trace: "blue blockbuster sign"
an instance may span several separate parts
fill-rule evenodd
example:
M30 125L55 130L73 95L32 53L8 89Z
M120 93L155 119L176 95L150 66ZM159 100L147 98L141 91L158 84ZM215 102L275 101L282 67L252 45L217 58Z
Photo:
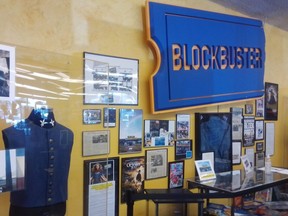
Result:
M265 37L262 22L258 20L180 7L152 2L148 2L146 7L148 39L155 49L157 66L155 71L151 77L152 112L154 113L178 109L184 109L232 101L251 99L262 96L264 92Z

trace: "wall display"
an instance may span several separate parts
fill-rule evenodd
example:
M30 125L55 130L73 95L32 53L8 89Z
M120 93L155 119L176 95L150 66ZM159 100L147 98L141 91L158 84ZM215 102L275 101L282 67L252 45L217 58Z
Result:
M84 161L84 216L89 216L93 215L97 216L108 215L115 216L119 215L119 158L115 156L114 158L87 160Z
M278 116L278 84L265 82L265 120L277 120Z
M245 104L245 114L253 114L253 105L251 104Z
M232 169L232 134L231 119L232 113L195 113L195 139L196 137L195 146L195 160L202 160L202 153L209 152L214 152L215 159L215 163L214 168L216 173L220 172L231 171Z
M255 153L255 166L256 168L260 168L265 166L265 153L263 152L259 152Z
M255 123L255 140L260 140L264 139L264 121L262 120L256 120Z
M254 148L245 148L245 153L248 158L252 168L254 168L255 164L254 165L255 159L255 155Z
M175 162L169 162L168 169L169 169L168 174L169 174L168 179L168 187L169 189L174 188L182 188L184 185L184 161L177 161Z
M203 152L202 155L202 159L205 160L210 160L211 164L211 165L213 168L214 170L214 165L215 159L214 152Z
M231 110L232 116L232 139L235 140L241 140L243 135L243 108L233 107L229 109Z
M147 147L153 147L170 146L174 146L175 126L175 121L171 120L144 120L144 127L145 139L144 146Z
M241 162L242 148L242 144L241 140L237 141L233 141L232 144L232 155L233 165L240 164Z
M193 153L192 152L192 140L188 139L184 139L182 140L176 140L175 143L175 160L185 159L192 158L192 153L190 156L189 152Z
M103 109L104 115L104 119L103 126L106 127L115 127L116 125L116 108L105 108Z
M122 163L121 168L122 166L121 175L122 175L121 182L121 201L122 203L126 202L126 191L129 190L134 192L135 193L143 193L144 188L145 168L145 157L143 156L139 156L141 157L122 158Z
M13 100L15 96L15 69L15 47L8 46L0 44L0 100Z
M176 117L176 138L179 139L189 139L190 137L190 115L188 114L177 114Z
M109 154L110 150L110 131L108 130L100 130L98 131L86 131L82 132L82 152L83 156L101 155L105 154Z
M264 117L264 97L263 97L259 99L256 99L255 104L255 116L258 117Z
M99 109L84 109L83 112L83 124L97 124L101 123L101 110Z
M195 160L196 169L199 177L201 181L204 180L208 180L215 179L216 177L216 175L212 166L210 160Z
M255 119L254 117L244 116L243 125L243 146L245 147L252 146L254 145L255 133Z
M264 151L264 143L262 142L257 142L256 145L256 150L257 152Z
M159 149L155 150L146 150L145 159L146 157L146 180L153 179L164 177L168 176L167 175L167 168L168 154L167 156L168 150L166 149Z
M120 109L119 112L119 153L132 153L141 152L142 148L142 136L143 128L142 130L143 116L143 111L139 109Z
M271 122L267 122L269 123L265 123L265 145L266 143L265 148L266 156L269 155L274 155L275 143L275 124Z
M102 55L91 53L85 52L83 53L84 61L84 104L101 104L134 105L138 105L138 70L139 60L135 59L131 59L111 56Z

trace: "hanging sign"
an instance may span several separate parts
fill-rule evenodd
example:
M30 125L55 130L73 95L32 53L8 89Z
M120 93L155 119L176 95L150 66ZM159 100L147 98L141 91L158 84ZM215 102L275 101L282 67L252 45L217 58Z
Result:
M184 109L232 101L245 100L262 96L264 91L265 36L263 26L261 21L252 19L174 6L152 2L148 2L146 7L148 40L152 43L156 56L156 70L151 77L150 85L151 89L152 109L153 113L161 112L179 109Z

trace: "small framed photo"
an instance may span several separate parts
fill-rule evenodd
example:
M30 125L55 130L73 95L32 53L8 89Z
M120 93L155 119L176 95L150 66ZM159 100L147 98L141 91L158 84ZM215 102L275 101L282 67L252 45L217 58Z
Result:
M263 140L264 138L264 121L262 120L256 120L255 123L255 140Z
M184 161L177 161L175 162L169 162L168 168L169 170L168 183L168 187L169 189L174 188L183 188L184 182Z
M101 123L101 110L99 109L84 109L83 112L83 124L97 124Z
M195 163L198 174L200 181L204 180L208 180L215 179L216 177L216 175L212 166L210 160L195 160Z
M114 127L116 126L116 108L104 108L103 110L104 114L104 118L103 125L105 128Z
M255 100L255 116L258 117L264 117L264 97L260 98Z
M252 113L253 115L253 104L245 104L245 114L251 115Z
M252 146L254 145L255 133L255 118L251 116L244 116L243 127L244 125L243 132L243 146L245 147Z
M239 141L232 141L232 157L233 165L240 164L241 164L241 160L242 152L241 154L242 148L242 144L241 140L237 140Z
M259 152L264 151L264 143L262 142L257 142L256 145L256 151Z
M256 168L260 168L265 166L265 153L263 152L259 152L255 153L255 166Z
M265 82L265 120L277 120L278 118L278 84Z
M146 157L146 180L154 179L159 178L166 177L167 175L167 171L168 151L165 147L165 149L149 150L146 150L145 159Z
M88 156L99 155L108 154L110 150L110 146L109 148L110 142L110 135L109 130L102 130L98 131L83 131L82 134L82 148L83 146L82 152L83 156Z
M176 138L179 139L189 139L190 137L190 115L188 114L177 114L176 117Z
M192 153L190 156L189 152L193 153L192 152L192 140L190 139L184 139L182 140L176 140L175 145L175 160L178 160L192 158Z

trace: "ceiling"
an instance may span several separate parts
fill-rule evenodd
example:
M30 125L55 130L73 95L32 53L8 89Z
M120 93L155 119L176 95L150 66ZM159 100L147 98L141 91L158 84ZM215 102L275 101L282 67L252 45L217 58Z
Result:
M233 10L237 11L250 17L253 18L261 20L265 23L275 26L286 31L288 31L288 1L286 0L210 0L210 1L224 6Z

